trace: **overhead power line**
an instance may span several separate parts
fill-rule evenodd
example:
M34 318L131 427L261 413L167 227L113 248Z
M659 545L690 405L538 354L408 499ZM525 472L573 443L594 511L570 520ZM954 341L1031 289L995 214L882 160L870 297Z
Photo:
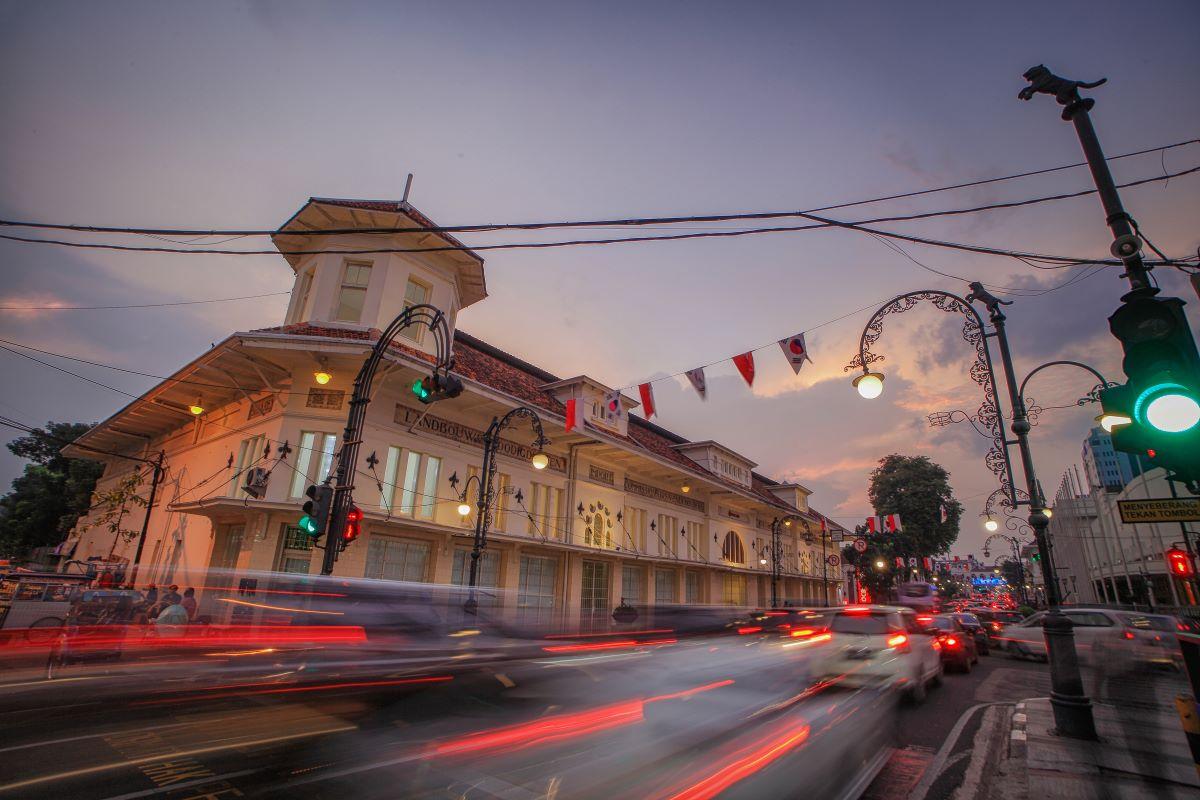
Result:
M451 226L428 226L398 229L394 227L370 228L343 228L287 231L288 236L316 236L340 234L453 233L511 230L538 230L560 228L635 226L692 222L710 222L786 218L950 191L975 187L1087 166L1087 161L937 187L823 206L802 211L782 211L718 214L714 215L518 223L491 223ZM228 236L237 237L274 235L281 232L277 229L253 229L243 230L118 227L59 223L41 223L28 221L0 220L0 226L21 227L85 232L158 236ZM1105 160L1113 161L1172 149L1200 143L1200 139L1194 138L1161 146L1110 156ZM1167 180L1174 175L1161 178Z
M59 305L34 306L30 305L0 305L0 310L27 311L101 310L155 308L217 303L256 299L291 294L287 291L233 297L198 300L118 305L73 306Z
M1095 194L1096 189L965 208L876 218L846 222L806 212L790 212L789 216L808 220L813 224L673 234L658 236L638 236L541 242L505 243L471 246L455 245L403 248L284 250L234 250L166 248L55 240L0 234L0 239L87 249L197 255L309 255L330 253L348 255L559 248L573 246L595 246L639 242L673 241L706 238L723 238L772 233L793 232L831 228L839 228L948 249L1013 258L1027 262L1035 261L1048 262L1050 269L1083 264L1123 265L1116 259L1096 259L1025 252L915 236L865 226L886 222L907 221L975 213L984 211L1019 207ZM1119 188L1127 188L1200 172L1198 166L1183 171L1121 184ZM683 221L698 221L704 217L674 218ZM1167 262L1146 262L1150 266L1160 266Z

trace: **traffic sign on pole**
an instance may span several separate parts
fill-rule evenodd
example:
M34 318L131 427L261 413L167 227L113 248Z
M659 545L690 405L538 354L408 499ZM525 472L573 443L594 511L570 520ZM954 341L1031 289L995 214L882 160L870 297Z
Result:
M866 539L862 538L858 538L854 540L853 545L854 549L859 553L863 553L867 550L868 546Z

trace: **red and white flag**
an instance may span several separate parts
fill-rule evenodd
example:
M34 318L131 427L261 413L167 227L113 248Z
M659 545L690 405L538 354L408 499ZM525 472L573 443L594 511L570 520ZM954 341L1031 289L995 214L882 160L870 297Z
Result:
M653 389L651 383L647 382L639 385L639 392L643 409L644 415L647 420L656 413L654 401Z
M779 344L795 373L798 374L805 361L812 362L805 343L804 333L800 333L793 336L780 340Z
M928 557L923 557L923 563L924 569L928 571L932 571L933 567L932 560Z
M822 534L828 533L827 525L827 521L825 517L821 517L821 530Z
M703 367L688 370L685 374L692 386L702 400L706 400L707 385Z
M948 511L945 505L940 505L940 523L944 524L948 522Z
M882 528L884 532L892 533L901 532L903 531L899 514L889 514L882 517Z
M903 557L896 557L895 560L896 568L903 569L905 565Z
M566 415L565 430L569 432L576 428L583 429L585 420L585 402L581 399L572 398L567 400L566 405Z
M867 532L871 534L881 533L880 518L875 516L866 517L866 522Z
M754 363L753 352L751 351L733 357L732 359L740 374L746 382L748 386L752 386L755 375L755 367Z

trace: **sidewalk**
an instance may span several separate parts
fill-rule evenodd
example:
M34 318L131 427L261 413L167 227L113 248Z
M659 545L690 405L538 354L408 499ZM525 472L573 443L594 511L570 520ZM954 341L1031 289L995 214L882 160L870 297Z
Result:
M1200 783L1174 703L1177 694L1191 694L1181 674L1146 670L1098 677L1092 669L1084 674L1093 698L1093 711L1099 738L1098 742L1087 742L1056 736L1050 699L1041 697L1012 702L983 702L966 713L910 797L914 800L1080 800L1200 798Z

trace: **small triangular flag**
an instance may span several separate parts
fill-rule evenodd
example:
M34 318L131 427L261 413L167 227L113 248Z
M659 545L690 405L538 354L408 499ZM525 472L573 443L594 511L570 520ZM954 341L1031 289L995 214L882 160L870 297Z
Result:
M647 420L656 413L654 401L653 391L651 383L647 382L639 385L638 389L641 399L644 415Z
M753 352L748 352L735 356L732 359L739 372L748 385L752 387L755 375L755 367L754 363Z
M706 400L707 385L703 367L698 367L685 373L692 386L702 400Z
M812 362L805 342L804 333L800 333L793 336L780 340L779 344L795 373L798 374L805 361Z

